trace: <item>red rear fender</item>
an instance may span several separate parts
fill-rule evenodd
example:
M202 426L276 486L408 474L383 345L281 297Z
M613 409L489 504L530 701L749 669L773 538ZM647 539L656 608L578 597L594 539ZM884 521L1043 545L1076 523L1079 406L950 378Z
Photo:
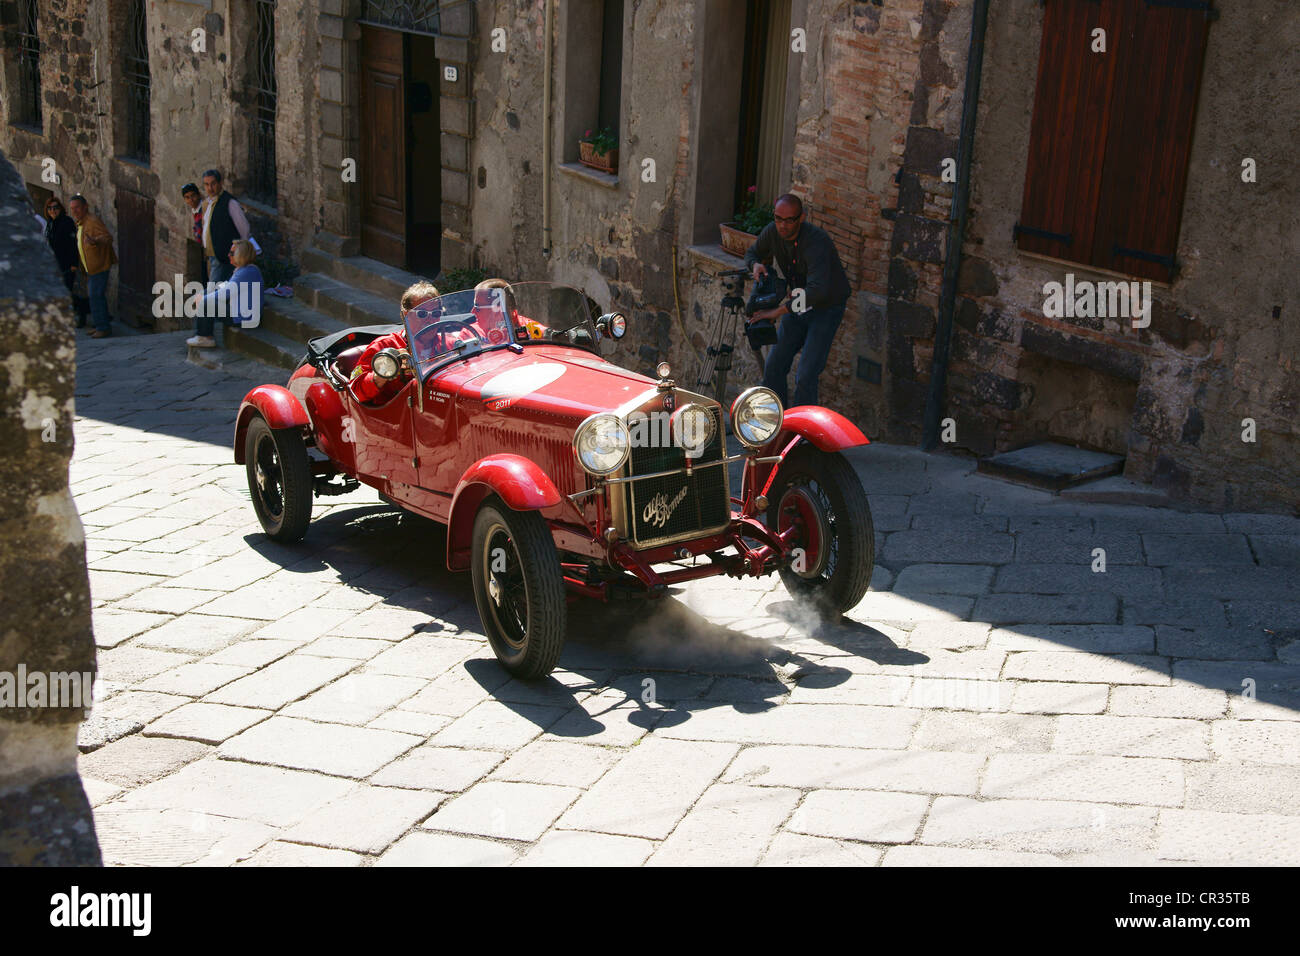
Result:
M317 447L348 474L355 473L356 461L355 426L348 417L348 412L340 395L331 385L324 381L316 381L308 387L305 394L305 402L314 429Z
M255 414L264 418L272 429L308 426L309 419L305 408L285 387L274 385L262 385L251 390L245 397L239 409L234 439L235 462L242 465L245 459L244 452L245 435L249 424Z
M555 506L561 502L562 496L545 472L533 461L518 455L496 454L479 460L468 468L458 483L453 496L448 519L447 544L447 564L452 571L468 569L474 519L480 504L490 494L497 494L510 509L519 511L538 510Z

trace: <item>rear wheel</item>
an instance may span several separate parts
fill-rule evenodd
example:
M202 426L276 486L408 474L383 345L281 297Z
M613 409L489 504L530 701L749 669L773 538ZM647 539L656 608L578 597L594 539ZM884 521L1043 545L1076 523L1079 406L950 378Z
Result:
M526 680L547 676L559 661L567 629L566 592L559 559L549 527L538 512L513 511L494 495L482 504L474 522L471 563L475 600L489 643L502 665L515 676Z
M799 527L792 545L798 549L790 566L781 569L780 575L790 594L813 601L828 613L840 614L856 606L867 592L874 564L874 531L868 499L854 469L839 452L824 452L804 442L782 462L769 496L768 527L782 532L792 525Z
M292 542L303 538L310 520L312 507L312 479L309 459L301 431L295 428L272 429L261 415L256 415L250 423L245 436L245 460L249 489L255 511L266 534L275 541Z

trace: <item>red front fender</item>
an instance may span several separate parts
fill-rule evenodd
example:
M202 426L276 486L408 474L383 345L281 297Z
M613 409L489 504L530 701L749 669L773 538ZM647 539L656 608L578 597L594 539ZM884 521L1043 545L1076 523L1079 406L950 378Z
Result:
M840 451L846 448L869 444L869 440L861 430L843 415L822 406L804 405L785 410L783 418L782 432L771 446L781 450L789 445L792 436L804 437L822 451Z
M821 406L804 405L785 410L781 429L777 436L762 449L761 457L779 456L783 458L802 440L806 440L822 451L833 452L868 444L869 440L861 430L843 415ZM779 463L758 464L754 470L754 485L766 495Z
M260 414L272 429L307 426L310 420L302 404L285 387L274 385L263 385L250 390L242 401L237 418L234 440L235 463L241 464L245 462L244 448L246 431L253 415Z
M494 492L509 507L516 511L538 510L555 506L563 500L561 495L544 471L533 461L518 455L496 454L481 459L468 468L458 483L453 496L448 519L447 544L447 563L450 570L464 570L468 568L474 518L483 499Z

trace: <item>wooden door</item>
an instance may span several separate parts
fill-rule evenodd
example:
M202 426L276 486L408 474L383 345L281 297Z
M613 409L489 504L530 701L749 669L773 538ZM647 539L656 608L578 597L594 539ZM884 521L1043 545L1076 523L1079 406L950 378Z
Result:
M357 173L362 190L361 231L361 252L365 255L399 268L406 268L407 219L406 120L403 35L396 31L363 26L361 41L360 92L362 156Z
M153 326L152 289L155 282L154 200L118 187L115 196L118 234L114 238L114 246L119 262L118 318L132 326Z

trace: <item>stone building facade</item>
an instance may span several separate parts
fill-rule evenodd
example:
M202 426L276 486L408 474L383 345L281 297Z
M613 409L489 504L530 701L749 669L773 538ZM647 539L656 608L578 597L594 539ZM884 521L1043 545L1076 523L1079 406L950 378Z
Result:
M1297 246L1294 140L1282 118L1295 114L1300 9L1266 0L1152 6L1143 0L1115 0L1105 8L1129 16L1211 16L1202 55L1186 78L1196 90L1177 233L1175 273L1155 283L1149 326L1047 315L1044 286L1072 275L1092 282L1133 277L1071 258L1027 251L1022 218L1044 39L1060 34L1060 10L1091 16L1092 0L997 0L988 4L972 137L962 142L963 108L973 75L968 58L979 0L442 0L275 0L276 205L253 206L277 256L294 263L308 247L339 258L362 255L430 277L468 266L515 278L550 278L580 287L600 306L623 309L632 321L620 357L641 370L665 359L692 386L723 294L718 274L740 264L718 246L718 225L732 218L749 178L764 183L763 200L789 189L805 199L811 220L833 235L854 291L821 385L822 400L885 440L918 442L935 372L936 338L952 319L941 411L950 448L981 456L1045 438L1124 454L1126 475L1207 507L1296 509L1300 502L1300 422L1295 413L1297 274L1284 257ZM51 23L41 69L46 128L38 134L5 117L0 144L35 186L46 155L116 223L112 203L124 192L153 202L155 273L162 279L185 269L187 225L178 187L212 164L230 171L235 194L247 191L249 138L260 104L254 61L258 0L150 0L145 6L154 101L149 166L121 158L119 56L133 0L88 4L83 0L27 0ZM606 175L580 165L577 141L586 130L611 124L619 139L618 168ZM970 159L964 236L947 240L956 192L952 164ZM757 363L741 345L727 391L758 380ZM1115 104L1144 103L1154 82L1116 84ZM6 50L17 50L18 0L2 0ZM944 301L944 269L960 263L955 295ZM1112 54L1129 56L1125 30L1112 29ZM207 52L192 51L193 29L207 29ZM6 56L5 91L17 90L13 57ZM1239 175L1245 157L1259 170L1253 183ZM1151 214L1138 203L1125 214L1137 223Z
M180 194L186 182L199 183L206 168L220 169L226 187L246 206L254 233L270 258L291 263L321 227L321 187L315 164L321 140L316 73L320 47L315 3L248 0L7 0L0 5L5 67L0 83L0 147L16 166L38 204L51 193L64 199L80 191L113 233L120 262L110 277L109 310L129 323L166 331L186 327L184 318L152 315L152 282L198 278L197 244L193 244L190 214ZM268 62L273 68L271 148L256 152L270 169L253 170L253 136L258 124L258 95ZM36 110L24 109L24 32L33 18L36 25L33 61L40 75Z
M1148 13L1134 0L1132 16L1207 17L1208 28L1192 127L1173 278L1154 284L1149 325L1047 316L1044 287L1072 275L1097 283L1134 277L1022 252L1014 239L1022 204L1041 43L1052 26L1038 3L990 3L972 142L968 225L959 251L946 241L955 188L943 165L958 158L975 0L874 0L858 3L797 0L790 6L790 29L803 28L803 44L789 59L785 161L779 186L805 197L812 219L834 236L855 292L822 381L823 402L846 411L872 435L918 442L931 378L945 261L961 251L943 413L956 449L982 456L1046 438L1124 454L1126 476L1208 508L1300 508L1300 437L1295 370L1300 332L1294 317L1300 274L1285 258L1300 243L1299 184L1287 173L1296 144L1284 121L1298 106L1295 84L1272 82L1299 66L1300 10L1252 0L1221 12L1204 3ZM554 19L553 147L559 163L550 223L539 223L541 163L544 1L480 7L474 99L478 121L468 159L474 175L471 253L506 274L552 274L630 311L641 368L662 357L691 370L721 295L715 273L736 264L713 245L710 230L731 211L732 171L744 4L623 3L621 144L618 177L600 177L567 163L597 51L585 19L600 5L565 4ZM1116 102L1140 102L1148 92L1132 83L1115 89ZM746 353L732 385L756 380ZM503 28L510 44L492 53L492 31ZM1154 32L1182 29L1183 20L1152 21ZM1247 156L1262 173L1248 183L1241 173ZM1128 35L1114 29L1112 52L1119 56ZM656 179L643 176L646 159L655 160Z

